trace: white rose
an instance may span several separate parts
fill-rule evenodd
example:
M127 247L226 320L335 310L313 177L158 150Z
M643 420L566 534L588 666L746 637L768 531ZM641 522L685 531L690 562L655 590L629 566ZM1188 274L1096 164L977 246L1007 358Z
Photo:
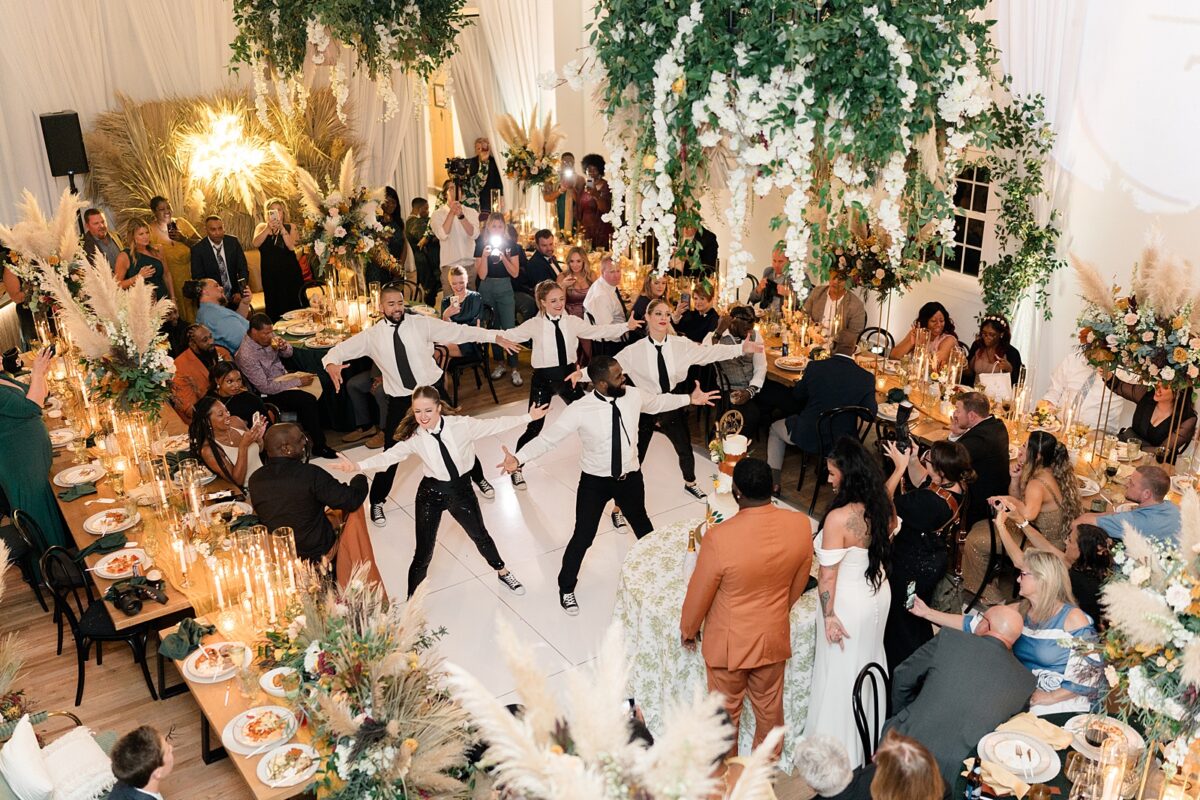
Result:
M1105 668L1105 677L1107 682L1110 687L1116 687L1119 683L1119 675L1116 669L1111 665L1107 665Z
M1191 595L1189 590L1185 587L1179 584L1173 584L1165 591L1165 597L1166 601L1176 613L1180 613L1191 604Z
M323 256L326 250L326 245L324 241L318 240L314 242L313 247L315 254L319 257Z
M339 238L346 236L347 231L344 227L339 225L334 229L334 235Z
M311 675L315 675L317 673L319 657L321 652L321 647L320 642L314 640L305 651L303 664L305 672Z
M1171 367L1167 366L1162 369L1160 373L1160 376L1163 380L1170 381L1175 377L1175 370Z
M1130 582L1138 586L1142 585L1149 580L1151 573L1149 567L1143 564L1140 564L1134 568L1130 574Z

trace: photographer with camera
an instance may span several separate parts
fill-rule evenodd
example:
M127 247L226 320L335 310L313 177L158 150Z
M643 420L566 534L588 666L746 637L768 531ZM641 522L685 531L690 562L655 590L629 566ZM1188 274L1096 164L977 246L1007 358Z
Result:
M884 451L893 464L893 470L885 485L900 521L900 528L893 540L892 561L889 579L893 588L884 641L890 672L934 635L929 621L906 612L912 596L918 597L927 605L934 606L934 593L947 568L950 540L956 535L968 487L975 479L970 453L958 442L940 441L921 453L911 440L884 443ZM906 472L913 487L910 491L903 490Z
M452 177L443 184L444 203L432 215L429 225L440 242L440 261L441 283L443 294L450 295L449 271L452 266L462 266L470 271L474 265L475 243L480 231L479 211L462 203L461 181L466 171L465 159L448 159L446 166Z
M522 252L519 244L509 237L506 223L501 215L493 214L488 219L483 233L476 242L475 257L475 273L478 280L478 290L485 304L494 310L496 323L499 328L507 330L516 327L516 305L513 280L519 276ZM523 382L518 367L519 362L516 353L508 353L507 364L511 371L511 381L514 386L521 386ZM504 355L499 348L494 348L493 355L496 363L491 375L493 380L500 378L505 372Z

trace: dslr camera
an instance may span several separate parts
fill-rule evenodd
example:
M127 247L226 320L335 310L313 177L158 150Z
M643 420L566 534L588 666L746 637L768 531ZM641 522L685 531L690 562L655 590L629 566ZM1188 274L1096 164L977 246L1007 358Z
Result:
M129 581L121 581L116 583L110 588L111 600L126 616L133 616L142 610L143 602L152 599L164 605L167 603L167 597L160 584L156 585L148 582L135 584Z
M453 157L447 159L445 163L445 167L450 177L459 185L468 177L470 169L470 159L462 157Z

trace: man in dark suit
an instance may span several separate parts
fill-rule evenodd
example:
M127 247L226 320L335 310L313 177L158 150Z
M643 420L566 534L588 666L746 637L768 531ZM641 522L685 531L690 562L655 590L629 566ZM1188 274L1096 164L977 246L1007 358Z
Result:
M855 363L852 356L853 344L837 343L833 357L809 363L802 378L795 386L792 393L793 415L772 424L768 441L768 462L772 469L775 485L778 486L787 444L794 444L806 453L818 453L820 449L817 425L821 413L834 408L856 406L865 408L873 418L878 411L872 374ZM828 444L843 435L855 435L856 421L847 414L837 420L831 431L832 437Z
M117 782L107 796L108 800L162 800L163 796L160 791L162 781L172 770L174 765L173 746L152 726L144 725L119 738L111 751L112 770Z
M518 277L512 280L518 317L522 319L527 319L537 314L538 310L534 295L537 285L546 280L555 281L561 269L554 253L555 241L553 233L546 228L534 233L535 251L521 267Z
M191 248L191 275L194 280L209 278L218 282L225 289L226 305L235 309L241 304L243 288L248 287L249 276L247 260L240 242L235 236L225 234L222 218L216 215L210 215L205 220L206 237Z
M884 727L920 741L935 757L949 796L963 767L963 763L982 737L1025 708L1037 684L1032 674L1012 655L1011 647L1021 634L1023 623L1020 613L1012 606L996 606L988 610L973 635L946 627L896 668L892 678L892 700L894 713ZM866 800L875 766L868 765L856 770L849 786L836 798L840 800Z

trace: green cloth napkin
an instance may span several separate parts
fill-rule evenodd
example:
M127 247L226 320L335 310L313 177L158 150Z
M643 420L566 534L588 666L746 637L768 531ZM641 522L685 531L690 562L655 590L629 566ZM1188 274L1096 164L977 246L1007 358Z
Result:
M261 524L260 520L256 515L248 514L240 517L233 522L229 527L230 531L233 531L255 526Z
M58 497L65 502L73 501L81 497L96 493L97 491L94 483L89 482L76 485L57 493Z
M180 624L175 632L170 634L162 640L158 652L162 655L177 661L182 660L199 647L204 636L209 635L215 632L215 626L199 624L194 618L185 618Z
M907 400L907 395L903 389L899 388L891 388L886 395L886 402L891 403L899 403Z
M117 532L104 535L80 551L76 556L76 560L79 561L94 553L106 553L115 551L124 547L127 542L127 538L125 532Z

